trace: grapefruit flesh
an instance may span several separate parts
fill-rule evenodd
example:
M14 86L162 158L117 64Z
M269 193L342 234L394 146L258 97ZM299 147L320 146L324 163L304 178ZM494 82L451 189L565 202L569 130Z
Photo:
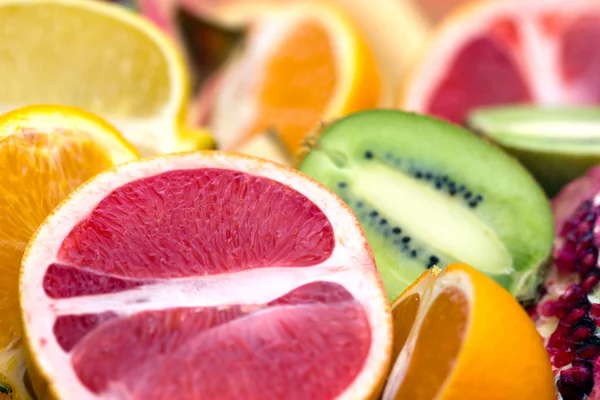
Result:
M31 247L28 260L37 262L24 272L22 290L25 318L28 334L38 365L67 359L73 372L43 371L61 398L179 399L340 399L369 369L371 387L379 386L391 347L391 327L381 286L358 224L346 228L361 235L362 246L355 250L342 249L335 227L320 207L299 191L270 178L238 170L211 167L167 171L134 180L105 193L100 200L82 200L93 207L70 224L65 236L46 243ZM35 269L43 269L40 289L26 277ZM53 315L44 322L33 315L41 304ZM378 367L373 369L373 352L384 352ZM63 207L82 205L77 195ZM371 303L379 303L377 322ZM374 349L374 343L385 339L380 350ZM98 199L97 191L84 194ZM364 286L371 299L366 301ZM58 214L51 219L65 220Z
M497 2L483 2L476 6L462 9L443 26L433 44L409 80L401 100L401 105L411 110L429 113L462 124L470 111L477 107L506 104L591 105L600 103L600 5L588 0L578 0L566 7L564 2L550 1L533 1L525 4L517 1Z

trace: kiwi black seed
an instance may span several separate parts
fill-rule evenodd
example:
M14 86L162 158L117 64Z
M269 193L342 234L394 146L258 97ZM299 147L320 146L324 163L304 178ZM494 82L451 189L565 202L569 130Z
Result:
M393 300L426 269L435 266L442 267L453 262L467 262L492 277L522 301L528 301L534 296L541 277L541 268L550 253L553 235L553 222L548 200L541 188L523 166L498 148L486 143L466 130L434 118L396 110L371 110L350 115L327 126L310 140L311 145L304 149L299 169L332 189L354 210L362 225L373 251L389 297Z

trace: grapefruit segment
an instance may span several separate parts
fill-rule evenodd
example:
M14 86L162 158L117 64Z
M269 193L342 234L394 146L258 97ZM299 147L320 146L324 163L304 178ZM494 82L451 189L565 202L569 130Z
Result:
M277 164L232 154L215 152L168 156L131 163L101 174L79 189L48 218L25 255L21 289L24 320L30 353L46 384L62 399L118 398L123 399L173 398L186 399L317 399L368 398L379 394L391 352L391 316L371 253L355 217L341 200L307 177ZM67 366L58 370L49 367L58 364Z
M517 0L498 2L483 1L461 8L447 18L422 58L417 63L406 81L400 96L399 105L403 108L418 112L429 113L459 123L464 122L469 112L475 108L493 105L529 103L547 105L566 105L597 104L600 100L600 45L600 5L594 0L578 0L568 3L555 0L522 2Z

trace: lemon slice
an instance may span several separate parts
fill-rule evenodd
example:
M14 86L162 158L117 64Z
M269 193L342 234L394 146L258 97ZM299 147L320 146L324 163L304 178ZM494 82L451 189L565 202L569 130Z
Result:
M80 0L0 0L0 86L0 111L6 111L26 105L43 103L75 106L98 114L115 125L142 154L163 153L215 146L212 139L205 131L192 131L182 126L188 97L189 79L182 56L171 41L151 23L124 7L104 2Z

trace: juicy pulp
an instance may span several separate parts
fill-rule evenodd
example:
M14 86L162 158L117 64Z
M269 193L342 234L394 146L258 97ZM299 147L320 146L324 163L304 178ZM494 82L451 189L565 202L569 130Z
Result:
M300 164L298 169L321 182L340 195L357 214L372 247L389 296L392 300L427 268L437 264L443 266L451 262L469 260L478 268L494 278L521 300L533 298L539 278L539 269L550 252L553 228L548 201L539 187L523 167L501 151L459 128L432 118L393 110L374 110L357 113L342 119L325 128Z

